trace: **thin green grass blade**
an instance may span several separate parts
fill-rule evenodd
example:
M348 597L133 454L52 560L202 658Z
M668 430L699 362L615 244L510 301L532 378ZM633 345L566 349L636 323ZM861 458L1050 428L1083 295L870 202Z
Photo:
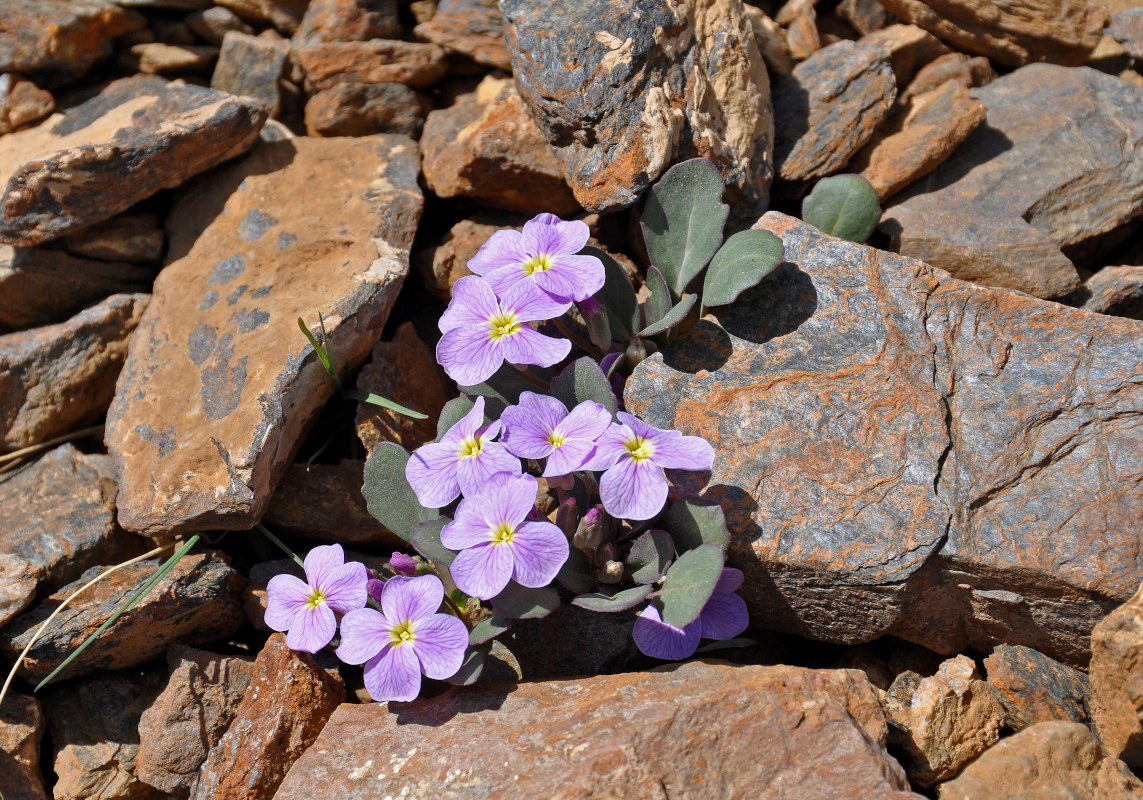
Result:
M314 335L305 324L300 316L297 321L299 327L313 347L325 369L340 392L342 388L340 378L333 366L325 345L328 340L324 327L323 319L319 311L319 321L323 339L320 343Z
M414 419L426 419L427 415L408 408L384 397L373 393L355 389L353 390L347 390L343 393L345 397L368 403L385 408Z
M304 568L304 561L261 523L256 523L255 528L299 565Z

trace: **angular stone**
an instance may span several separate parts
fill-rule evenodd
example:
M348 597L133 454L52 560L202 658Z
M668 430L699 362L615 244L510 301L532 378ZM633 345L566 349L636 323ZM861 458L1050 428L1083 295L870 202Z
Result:
M235 95L254 98L266 108L271 118L277 118L281 112L282 97L280 81L286 69L290 50L288 43L283 40L277 41L238 32L230 32L225 35L216 67L211 79L211 88Z
M17 74L9 73L0 75L0 135L20 127L40 120L55 110L55 100L51 93L38 87L32 82Z
M112 218L64 238L61 243L65 250L73 255L111 262L122 261L136 263L157 264L161 263L166 241L166 237L158 217L154 213L130 212Z
M403 33L398 14L397 0L311 0L293 39L295 45L305 45L323 42L354 41L367 41L373 39L400 39Z
M1100 270L1087 279L1078 291L1063 300L1078 305L1087 310L1099 313L1143 320L1143 266L1109 266Z
M1143 581L1134 532L1143 495L1143 459L1135 427L1143 405L1138 375L1143 358L1143 329L1138 322L1098 315L965 283L911 259L835 239L795 219L771 211L756 225L781 237L787 262L736 304L702 321L675 345L643 362L627 385L627 407L653 425L707 437L717 452L706 495L724 505L732 535L728 560L747 574L743 593L757 625L829 641L857 644L889 633L947 654L1004 643L1028 645L1072 666L1087 664L1090 628ZM701 489L685 472L675 477L683 491Z
M35 568L20 556L7 553L0 553L0 626L4 625L11 619L30 605L35 596L38 583Z
M1099 42L1100 33L1107 22L1107 13L1101 4L1079 0L881 0L883 5L903 22L916 25L932 33L958 50L988 57L999 64L1015 67L1035 61L1045 61L1070 66L1082 64Z
M343 83L311 95L305 106L305 123L308 136L361 136L379 133L400 133L419 139L427 115L432 108L432 101L424 95L400 83L353 84Z
M503 20L496 0L442 0L432 18L414 27L414 35L420 39L440 45L450 52L468 57L478 64L510 72L512 68L509 52L505 42Z
M190 795L193 800L213 800L224 797L236 800L270 800L295 761L315 740L338 705L345 701L345 686L340 676L322 669L309 654L291 651L286 645L284 634L274 633L257 657L251 682L226 733L211 750ZM329 796L329 788L323 785L320 792Z
M1013 731L1022 730L1035 723L1054 720L1062 720L1090 724L1089 711L1090 688L1087 675L1060 663L1030 648L1000 644L984 661L988 684L1006 712L1005 724Z
M293 464L283 477L271 499L264 521L274 531L284 531L312 539L343 544L348 546L405 547L406 543L382 525L369 513L362 492L364 461L345 460L336 465L322 464Z
M146 595L122 615L61 673L60 679L140 665L162 654L168 645L176 641L194 644L210 642L233 633L246 622L241 600L242 579L218 553L188 554ZM163 559L154 559L123 568L84 592L54 620L24 659L20 674L41 680L126 602L158 569ZM38 607L12 620L0 633L0 649L8 659L17 657L36 630L63 599L106 568L93 567L72 583L61 588Z
M322 139L301 138L260 144L250 156L213 173L181 195L168 218L171 262L156 279L154 301L141 324L108 415L106 442L120 472L119 519L126 529L150 533L217 528L246 530L262 516L275 484L290 464L307 428L335 388L296 323L300 315L314 331L321 311L339 369L362 362L379 335L408 269L408 251L421 213L417 144L404 136Z
M889 52L891 65L899 88L906 86L918 70L949 51L947 47L931 34L914 25L894 24L868 34L860 39L858 43L881 47Z
M886 49L845 40L824 48L794 68L790 76L776 83L774 89L774 109L776 124L774 159L779 175L786 180L801 180L823 176L840 170L858 150L871 139L877 127L888 114L896 96L896 83Z
M726 180L728 191L743 215L755 214L767 205L772 175L773 117L769 101L769 80L741 0L684 0L669 4L651 0L587 0L559 5L521 0L504 0L501 5L517 90L564 165L564 172L581 206L599 212L628 207L675 161L700 156L710 157Z
M217 5L228 8L244 20L259 26L271 25L285 36L291 36L296 30L303 17L310 0L213 0Z
M1121 761L1105 756L1098 741L1090 729L1079 723L1055 721L1039 723L997 744L968 766L958 778L940 786L939 800L1024 800L1028 798L1082 798L1093 800L1138 800L1143 797L1143 785Z
M452 286L461 278L472 274L466 264L493 233L508 226L520 229L525 219L511 215L488 212L475 215L471 218L462 220L453 225L441 242L414 255L414 263L427 289L446 303L450 300Z
M184 20L193 33L211 44L221 45L227 32L235 31L250 34L254 34L254 29L241 20L234 12L221 6L214 6L203 11L194 13L186 16Z
M889 15L878 0L843 0L839 4L836 11L837 15L848 22L856 32L862 35L866 35L883 27L889 19Z
M939 57L923 66L908 84L900 99L904 101L936 89L949 82L954 82L967 88L986 85L996 79L997 75L986 57L970 57L961 53L949 53Z
M138 71L145 74L154 75L178 74L187 72L202 73L209 73L217 60L219 53L218 48L210 45L179 45L156 42L133 45L129 52L136 62Z
M47 800L40 769L40 746L45 727L45 720L39 701L30 696L11 692L6 695L4 704L0 708L0 783L3 787L4 800ZM4 557L0 554L0 564Z
M141 318L149 296L140 294L117 294L61 323L0 336L0 451L19 449L90 424L102 417L113 397L116 377L127 356L127 344Z
M253 662L245 658L224 656L175 644L168 651L168 678L166 686L151 705L142 714L138 722L139 746L136 762L138 776L141 781L166 793L186 797L211 748L217 744L233 720L241 701L253 678Z
M811 4L800 4L805 8L790 20L787 30L787 41L794 59L803 62L823 47L817 24L817 16Z
M245 151L254 141L266 114L253 103L197 86L171 85L156 77L134 77L113 82L93 98L36 126L0 137L0 180L4 187L0 207L0 241L18 245L37 244L109 218L162 189L176 186L191 176Z
M1092 656L1089 670L1091 686L1091 714L1101 741L1109 754L1122 760L1132 767L1143 767L1143 584L1127 603L1115 610L1096 626L1092 634Z
M579 210L579 205L564 177L560 161L529 114L526 106L509 79L484 78L474 92L461 95L451 107L429 113L421 142L424 151L423 168L426 181L436 195L447 198L468 197L498 208L527 215L545 212L567 217Z
M1014 289L1045 298L1061 296L1079 287L1079 277L1061 247L1083 248L1085 242L1115 229L1143 212L1143 163L1135 154L1143 144L1143 116L1133 112L1143 104L1143 90L1086 67L1068 69L1051 65L1028 65L971 93L988 107L988 122L977 129L954 155L924 179L917 182L882 217L882 227L902 254L921 259L966 280Z
M752 26L756 46L771 72L781 76L788 75L793 67L792 57L784 32L780 26L760 9L752 5L744 4L743 9Z
M402 83L417 89L427 89L444 78L448 70L445 51L437 45L404 42L395 40L373 40L365 42L344 42L322 43L299 47L294 50L294 56L305 75L307 89L312 93L343 83L373 84L378 83Z
M404 704L341 705L312 748L295 764L275 800L310 798L317 780L333 796L348 800L397 795L407 787L408 796L519 799L542 797L666 797L695 800L713 795L773 798L875 797L896 800L913 799L899 765L883 751L885 724L872 687L859 672L693 662L637 673L553 682L479 685Z
M1143 6L1122 11L1116 14L1111 18L1108 30L1110 36L1122 45L1124 49L1132 58L1143 59Z

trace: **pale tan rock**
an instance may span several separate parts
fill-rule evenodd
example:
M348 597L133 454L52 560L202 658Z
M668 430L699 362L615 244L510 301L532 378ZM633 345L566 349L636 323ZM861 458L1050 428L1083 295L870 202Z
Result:
M427 89L442 80L448 72L445 50L438 45L386 40L373 40L365 42L338 42L314 44L295 48L294 55L305 75L306 85L311 92L329 88L341 82L369 84L394 82L420 89Z
M823 44L817 27L816 13L810 8L792 19L787 27L786 40L793 59L797 61L804 61L821 49Z
M787 75L793 69L793 62L789 47L786 42L786 35L782 28L758 7L744 4L743 9L753 29L755 42L769 69L777 75Z
M943 54L947 54L950 50L935 37L923 29L914 25L894 24L862 36L859 42L883 47L889 52L891 65L899 88L904 88L919 69Z
M158 42L133 45L129 53L137 60L138 70L145 74L175 74L187 72L209 73L218 57L219 51L217 47L205 45L177 45Z
M35 569L27 560L14 554L0 552L0 627L30 605L34 598L38 581Z
M1127 603L1114 611L1096 626L1092 634L1092 656L1089 673L1091 684L1091 712L1100 739L1109 755L1121 759L1131 767L1143 767L1143 585Z
M46 727L44 715L39 701L30 696L9 691L0 708L0 792L5 800L47 800L40 769L40 745ZM0 554L0 573L3 569L4 556ZM0 576L0 593L3 580ZM0 620L4 616L0 610Z
M55 110L55 100L51 93L38 87L32 82L15 73L0 74L0 135L43 118Z

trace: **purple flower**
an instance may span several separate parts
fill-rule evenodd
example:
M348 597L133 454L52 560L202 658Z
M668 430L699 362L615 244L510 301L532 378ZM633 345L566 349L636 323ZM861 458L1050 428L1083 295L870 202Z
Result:
M656 429L624 411L617 414L623 424L612 425L597 441L595 453L584 468L590 470L606 470L600 481L600 496L605 510L612 516L634 520L647 520L659 513L665 503L668 490L663 468L677 468L695 470L708 470L713 466L714 451L711 445L700 437L683 435L677 431Z
M276 631L287 631L287 645L293 650L315 653L331 641L336 629L335 612L346 613L366 606L368 569L360 562L344 563L344 552L339 544L314 547L304 559L305 582L289 574L276 575L267 584L266 624Z
M492 376L503 363L553 366L570 353L571 342L538 333L528 322L554 319L569 309L570 303L558 301L524 283L510 289L498 300L488 283L476 276L466 276L454 284L452 300L439 321L439 328L443 335L436 348L437 359L448 375L463 387L478 384Z
M590 235L588 226L582 221L563 221L551 214L543 213L524 224L522 233L512 230L504 230L494 233L467 265L474 274L483 276L500 297L520 283L529 284L560 301L583 301L601 290L605 280L605 272L601 261L594 256L576 255L586 244Z
M418 568L418 563L416 558L407 555L399 552L393 552L389 562L389 566L395 573L406 576L416 576Z
M460 551L450 568L457 587L466 593L483 600L491 599L503 590L510 578L523 586L536 588L547 585L555 576L569 556L569 544L557 525L544 521L525 521L534 507L539 482L531 476L501 473L492 477L479 493L465 497L457 508L455 518L441 531L441 542L445 547Z
M435 575L416 577L396 576L385 583L380 596L381 612L368 608L357 609L345 615L341 624L341 642L336 651L337 657L347 664L364 664L364 683L373 699L379 701L407 701L415 699L419 693L422 673L430 678L443 680L453 676L461 666L468 643L468 631L463 622L452 615L436 613L444 597L443 584Z
M658 611L652 603L639 614L633 629L633 639L645 655L666 660L682 660L693 654L697 648L700 638L723 640L733 638L745 630L750 620L745 602L734 593L743 583L743 573L738 569L726 567L723 571L710 598L697 619L681 629L662 621Z
M469 413L448 430L437 443L426 444L413 453L406 465L406 477L417 496L419 504L427 508L440 508L451 502L462 493L467 494L477 491L493 474L500 472L520 472L520 463L509 451L505 445L491 441L499 432L502 424L498 421L483 428L485 398L478 397Z
M518 405L508 407L501 415L504 430L503 443L514 455L524 458L548 458L542 476L553 477L566 475L580 468L594 451L596 439L611 425L611 415L602 404L585 400L569 413L565 405L555 398L526 391L521 393Z

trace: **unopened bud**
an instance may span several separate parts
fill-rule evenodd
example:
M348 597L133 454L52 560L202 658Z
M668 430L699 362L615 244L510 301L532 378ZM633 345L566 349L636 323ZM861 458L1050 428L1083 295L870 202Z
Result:
M611 333L608 315L601 305L593 297L589 297L579 305L587 325L589 336L593 344L601 350L607 351L611 344Z
M394 573L407 576L414 576L418 574L418 562L416 558L399 552L394 552L391 557L389 564Z
M617 584L623 579L624 566L622 562L610 560L605 562L604 566L597 572L596 577L597 581L604 584Z
M602 510L597 506L589 509L579 523L573 536L573 543L576 548L582 550L593 550L600 546L603 540L605 522Z
M562 502L556 512L555 523L568 538L572 538L577 530L577 524L576 501L574 497L569 497Z
M636 337L628 346L625 352L625 356L627 367L632 370L641 362L654 353L658 352L658 348L651 340Z

